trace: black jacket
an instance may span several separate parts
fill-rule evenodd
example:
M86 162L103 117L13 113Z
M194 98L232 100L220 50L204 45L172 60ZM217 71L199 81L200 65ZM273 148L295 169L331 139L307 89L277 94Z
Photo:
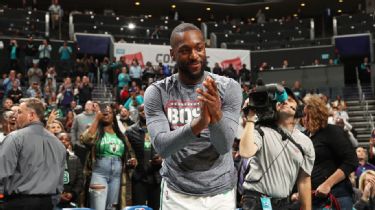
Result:
M150 151L150 152L145 151L145 140L147 128L141 128L139 121L126 130L126 135L135 153L138 163L133 174L132 179L135 181L141 181L146 182L152 184L157 184L161 182L161 177L159 171L161 167L161 164L157 165L152 164L151 162L156 153L152 145Z
M78 157L67 154L66 158L67 158L67 170L69 174L69 182L68 184L64 184L64 192L67 192L72 193L73 197L71 201L76 202L78 197L80 193L83 188L83 171L81 163Z
M312 181L312 189L314 190L336 171L337 169L341 169L345 174L346 178L342 181L333 186L331 192L337 197L346 196L350 196L352 193L352 189L351 184L348 178L351 172L353 172L358 164L358 161L355 150L347 137L343 129L337 126L333 125L327 125L327 127L319 130L311 137L314 146L316 157L311 177Z

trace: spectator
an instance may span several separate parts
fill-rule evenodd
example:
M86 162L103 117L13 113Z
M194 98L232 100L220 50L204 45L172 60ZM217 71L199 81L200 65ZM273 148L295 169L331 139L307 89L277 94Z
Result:
M74 72L72 74L73 77L80 77L84 75L85 63L84 65L83 59L77 58L74 64Z
M73 52L71 47L69 46L68 45L67 41L65 40L63 44L64 45L59 48L60 62L60 63L62 70L63 75L68 75L71 70L71 62L72 52Z
M29 87L26 92L26 95L31 98L34 98L41 95L41 90L39 84L37 82L33 82L35 83L32 83Z
M372 164L368 162L367 152L366 149L362 147L358 147L356 150L357 156L359 162L359 166L357 167L355 171L356 183L358 183L359 179L363 172L364 172L367 170L371 170L375 171L375 166Z
M124 86L129 86L129 82L131 82L131 79L128 73L127 72L127 68L125 65L123 68L122 66L122 71L118 76L118 90L120 91L122 90Z
M153 83L155 78L156 73L151 63L151 62L147 61L149 62L146 62L146 65L143 71L143 84L149 85Z
M93 149L92 150L92 154L87 157L96 157L95 164L92 164L93 158L87 159L87 165L92 165L91 179L89 187L90 208L97 209L113 209L114 206L119 206L121 209L125 207L126 203L121 202L126 200L125 188L126 188L125 180L121 178L126 171L124 167L126 162L126 157L130 154L129 167L135 167L137 161L136 160L131 152L132 151L129 143L119 129L114 110L116 110L111 106L107 106L96 113L94 121L86 131L81 135L81 142Z
M60 197L59 202L57 205L57 209L66 208L72 208L78 206L78 199L81 191L83 187L83 181L82 166L77 156L74 154L69 134L67 133L61 133L57 136L61 142L65 147L67 156L66 160L65 171L64 173L67 174L68 179L64 183L64 190Z
M246 64L243 64L241 69L239 70L240 80L241 83L245 83L250 84L250 70L246 68Z
M236 75L236 70L234 69L233 64L229 64L229 66L225 69L223 71L223 75L227 77L232 78L236 80L238 80L237 73Z
M45 39L39 47L38 49L39 53L39 64L40 68L44 71L46 70L49 64L51 58L51 54L52 48L50 44L49 45L48 40Z
M61 86L60 84L59 92L57 96L59 107L60 105L63 110L64 115L65 115L70 106L70 104L74 99L74 88L70 77L68 77L64 79L64 82Z
M120 113L116 116L118 121L119 121L119 125L121 123L123 126L125 130L123 132L122 130L123 134L127 128L134 124L134 121L130 119L130 114L128 110L124 107L123 106L120 110Z
M34 42L33 44L33 38L34 37L30 36L24 47L25 57L25 69L24 74L27 74L27 70L32 66L32 63L34 59L37 59L38 48Z
M12 85L14 81L15 81L20 84L20 82L16 77L16 72L15 70L11 70L8 77L5 79L4 80L3 85L5 89L5 96L7 96L8 92L12 89Z
M66 115L65 124L64 122L64 127L66 131L67 132L71 132L71 130L74 120L74 111L70 110L69 110Z
M301 82L298 80L294 82L292 89L293 93L300 99L303 99L305 97L306 93L306 92L302 87Z
M165 65L162 65L162 70L163 78L167 77L172 75L171 67L167 64L163 64Z
M261 9L259 9L256 15L256 19L258 24L264 24L266 22L266 18L264 13L263 13Z
M82 78L82 82L79 87L79 104L83 106L84 106L87 101L92 100L92 95L93 87L91 83L90 82L89 78L87 76L83 76Z
M1 101L5 93L5 88L6 88L4 84L4 82L7 78L7 74L5 73L3 73L1 78L0 79L0 99Z
M284 59L282 63L282 69L286 69L289 68L288 60L286 59Z
M142 79L142 70L139 64L137 59L134 58L132 61L130 68L129 75L132 80L132 81L136 81L137 85L141 86L142 84L141 77Z
M45 77L46 75L46 81L45 86L50 86L51 90L51 91L56 92L57 88L56 80L57 74L55 69L56 68L52 66L50 67L49 67L47 71Z
M270 69L267 62L262 62L259 68L259 71L263 71L268 70Z
M105 85L107 85L109 80L109 59L106 57L105 57L100 67L100 71L102 76L102 83Z
M88 72L89 80L93 83L97 82L96 81L96 78L98 67L94 61L94 60L93 56L90 56L89 60L88 58Z
M134 150L138 163L132 175L132 205L146 205L154 209L159 209L160 203L160 189L161 177L159 171L161 167L162 159L156 152L153 146L152 147L150 136L148 132L146 124L146 120L143 106L139 106L138 109L139 116L138 117L138 122L137 122L126 130L126 135L131 145Z
M17 121L16 123L17 117L17 113L12 110L2 111L2 119L1 123L2 127L2 131L0 135L0 144L1 144L7 135L13 131L15 131L17 128ZM0 182L0 190L1 188L1 180Z
M371 81L371 64L369 62L369 58L364 56L363 63L361 63L359 70L359 79L360 77L361 84L369 84Z
M216 74L217 74L221 76L223 75L223 73L221 68L218 63L215 63L215 65L213 69L213 73Z
M46 127L47 129L48 130L56 136L62 132L66 132L65 131L63 124L59 121L57 120L53 120L50 122L48 122ZM56 112L54 109L53 112ZM51 113L52 115L52 112Z
M368 151L369 155L369 163L373 164L374 166L375 164L375 129L373 129L371 133L371 136L369 140L369 147Z
M342 209L352 209L353 205L352 195L353 193L352 186L349 179L349 175L354 171L358 163L358 161L353 147L342 129L334 125L327 124L328 114L328 110L324 102L317 96L312 96L304 98L305 104L303 122L304 126L308 132L313 143L316 155L314 166L311 178L312 182L312 189L315 190L315 195L320 196L313 199L313 209L319 209L326 201L325 197L331 192L337 199Z
M10 42L8 49L9 53L10 65L10 69L20 70L19 69L19 65L20 49L18 45L16 40L15 39L11 39Z
M122 90L120 92L120 104L124 104L128 99L130 95L128 86L123 86Z
M336 125L342 128L347 136L351 143L354 148L358 147L358 141L355 137L353 133L351 132L352 128L352 125L347 122L347 121L342 118L338 117L337 119L336 117L335 125Z
M75 154L78 156L82 164L82 166L85 162L87 151L86 147L79 141L81 135L87 128L87 127L93 123L95 116L93 104L91 101L87 101L85 105L85 107L84 112L74 117L71 130L71 138Z
M144 99L143 96L138 93L138 90L131 90L130 92L130 96L129 98L124 105L124 106L131 114L130 113L132 121L137 121L138 119L138 106L142 105L144 103Z
M362 194L360 200L355 203L354 208L357 210L375 210L375 171L369 170L364 172L361 176L359 180L359 189Z
M13 107L13 103L12 99L8 98L6 98L3 102L2 107L2 111L12 110L11 109L12 105Z
M52 196L63 192L64 163L66 156L64 147L55 136L49 133L43 126L42 121L44 117L44 110L42 102L36 99L29 99L20 104L20 108L17 115L17 124L20 129L8 135L4 141L0 148L0 180L4 180L5 192L7 196L7 200L4 204L4 209L26 209L30 210L53 209Z
M20 88L19 85L20 84L16 81L13 81L12 84L12 89L8 92L8 96L13 102L13 104L19 104L20 99L23 97L23 93Z
M56 94L55 93L51 88L51 86L45 86L44 88L44 92L43 96L44 98L44 102L47 102L45 103L50 104L54 102L54 98L56 98ZM49 81L51 81L50 78Z
M58 0L52 0L52 6L51 4L48 10L50 13L51 17L52 29L54 30L56 27L60 22L63 15L63 11L61 7L58 3Z
M38 85L41 85L41 83L43 75L43 71L39 68L38 64L38 60L33 60L33 66L29 69L27 73L28 79L28 84L38 83Z

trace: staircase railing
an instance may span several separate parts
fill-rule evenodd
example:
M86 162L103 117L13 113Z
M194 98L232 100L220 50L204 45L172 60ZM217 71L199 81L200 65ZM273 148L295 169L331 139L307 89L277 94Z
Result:
M366 97L364 93L363 92L361 82L359 78L359 71L357 66L356 69L356 74L357 84L359 99L360 104L363 109L364 113L363 115L367 122L367 128L373 130L374 130L375 126L374 125L374 118L370 112L369 111L369 106L367 100L366 102Z

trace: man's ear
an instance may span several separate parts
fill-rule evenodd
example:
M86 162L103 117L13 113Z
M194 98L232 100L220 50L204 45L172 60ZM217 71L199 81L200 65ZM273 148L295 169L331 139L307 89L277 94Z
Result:
M172 61L177 61L175 59L174 50L172 49L170 49L170 55L172 59Z

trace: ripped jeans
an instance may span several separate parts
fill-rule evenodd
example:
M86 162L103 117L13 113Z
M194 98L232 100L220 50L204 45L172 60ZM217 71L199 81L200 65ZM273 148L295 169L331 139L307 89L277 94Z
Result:
M115 210L118 205L121 177L122 166L122 162L120 158L116 157L105 157L97 159L93 168L93 171L89 189L90 199L90 207L96 210Z

